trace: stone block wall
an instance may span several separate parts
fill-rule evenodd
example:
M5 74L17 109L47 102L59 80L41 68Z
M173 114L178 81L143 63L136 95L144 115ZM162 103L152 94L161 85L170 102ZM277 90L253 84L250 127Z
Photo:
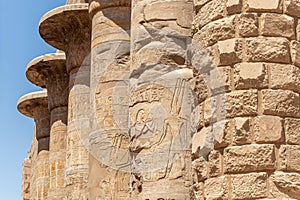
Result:
M298 0L272 0L268 1L254 0L209 0L205 1L195 0L194 34L193 38L200 44L207 49L220 72L227 71L224 75L226 90L226 123L222 140L216 143L213 150L208 155L203 157L196 154L193 161L194 177L194 199L299 199L299 187L294 187L300 180L299 168L300 164L299 153L299 136L300 131L299 116L300 101L299 96L299 74L300 66L298 62L299 47L299 27L298 23L300 4ZM206 99L203 104L203 121L205 121L207 110L210 105ZM195 135L205 134L202 130ZM195 148L200 147L197 143L193 143Z

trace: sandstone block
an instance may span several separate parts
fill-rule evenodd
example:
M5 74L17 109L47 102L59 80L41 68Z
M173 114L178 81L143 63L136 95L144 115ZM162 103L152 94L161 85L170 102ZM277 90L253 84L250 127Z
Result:
M286 142L289 144L295 144L300 145L300 119L288 118L286 118L284 123L285 133Z
M179 26L181 26L185 28L190 28L192 24L191 25L192 19L192 15L193 5L189 3L170 1L172 2L156 2L149 4L148 3L144 9L144 13L145 19L148 21L163 20L176 20ZM178 10L179 8L182 12L177 12Z
M236 89L260 88L264 88L268 86L268 78L267 67L262 63L239 63L234 66L234 85Z
M266 144L251 144L253 145L248 145L231 147L227 147L224 151L224 173L231 173L250 172L268 170L273 170L275 167L275 154L274 145Z
M267 14L262 14L261 19L262 17L262 35L267 36L280 36L285 37L291 39L295 39L294 22L294 18L291 17L286 15L271 13L265 13Z
M256 115L257 113L257 103L258 101L257 90L239 90L241 91L236 91L226 94L226 116L229 117L236 117L249 116Z
M204 200L204 194L203 192L204 188L204 184L202 183L197 183L192 186L193 192L193 196L195 199L196 200Z
M280 147L279 158L280 162L279 163L280 169L284 171L299 172L300 172L300 167L299 169L300 163L300 146L296 145L283 145Z
M242 58L242 40L233 38L234 39L230 39L218 42L219 53L219 57L220 61L219 60L219 65L231 65L236 63L241 62Z
M256 199L260 198L267 197L268 190L267 187L267 173L266 173L260 172L262 173L251 173L247 174L233 175L231 176L232 184L232 199Z
M288 90L262 90L262 108L263 114L270 115L276 115L286 117L288 116L295 117L299 116L299 102L300 104L299 94Z
M282 140L283 136L283 122L281 118L280 117L270 116L259 116L255 118L254 123L254 140L258 143L267 143L278 142Z
M248 144L251 143L251 134L252 128L251 119L249 118L235 118L234 121L233 141L233 144L238 145Z
M204 103L203 113L204 117L204 123L207 125L211 125L216 122L224 120L225 116L226 96L225 94L219 94L221 95L216 95L207 99Z
M204 190L205 199L210 200L227 200L228 198L228 182L229 180L227 176L221 176L223 177L213 178L209 179L205 181L205 192Z
M210 1L212 0L194 0L193 3L194 1L194 6L195 6L198 11L199 9L200 8Z
M270 87L273 89L283 89L290 90L298 92L300 91L300 68L296 67L292 65L274 64L268 64L270 72Z
M203 6L199 11L195 18L194 23L193 21L194 26L200 29L205 25L212 21L219 19L223 17L224 17L225 7L224 0L213 0Z
M246 11L250 11L263 12L267 11L270 12L279 12L279 14L282 10L282 4L281 0L272 0L268 1L256 0L247 0L245 6Z
M299 19L300 15L300 2L297 0L286 0L285 3L284 8L284 12L289 15L296 17L298 17Z
M219 151L213 150L213 152L212 150L208 156L208 165L209 177L215 177L221 175L222 171L222 170L221 153Z
M206 160L205 161L204 157L200 156L200 157L196 159L192 162L192 166L194 173L194 177L197 182L200 182L205 180L206 178L207 180L208 174L208 164Z
M242 9L242 0L227 0L226 5L227 13L229 14L240 13Z
M253 62L273 62L286 63L290 63L289 46L289 42L286 38L272 37L259 37L257 38L252 38L246 39L247 56L247 60Z
M235 34L235 26L234 19L235 21L235 16L231 16L233 17L228 17L217 20L206 25L197 33L194 37L196 41L200 41L204 46L210 46L216 43L221 40L225 40L227 39L234 38Z
M219 141L217 141L214 148L216 149L221 148L227 147L231 142L232 127L232 121L230 120L225 120L224 125L224 132L222 136L220 137Z
M241 14L238 20L238 28L239 34L243 37L251 37L258 36L258 17L256 13L245 13Z
M300 43L297 41L292 41L291 44L291 55L293 64L299 67L300 67Z
M276 199L298 199L300 195L300 184L299 186L300 180L300 174L298 173L275 172L274 174L270 176L270 193L272 197L276 197Z

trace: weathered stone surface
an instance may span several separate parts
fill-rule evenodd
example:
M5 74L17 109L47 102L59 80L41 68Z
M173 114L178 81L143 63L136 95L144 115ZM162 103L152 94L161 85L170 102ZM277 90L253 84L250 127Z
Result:
M249 37L258 36L258 18L257 14L253 13L244 13L240 15L238 21L238 28L239 34L243 37Z
M233 144L236 145L240 145L247 144L251 143L252 131L252 126L251 119L249 118L235 118L234 121L233 139Z
M196 200L204 200L204 183L197 183L193 185L192 188L193 192L193 196L192 199L194 198Z
M223 66L226 65L231 65L236 63L241 62L242 58L242 40L238 39L227 39L229 40L220 41L218 42L219 58L219 65Z
M300 68L296 67L292 65L272 64L268 64L269 69L270 73L270 87L273 89L281 89L290 90L298 92L300 91Z
M255 118L254 123L254 140L258 143L265 143L282 142L283 136L283 121L280 117L270 116L259 116Z
M276 172L270 176L270 192L271 196L277 199L298 199L300 194L300 184L299 186L300 180L300 174L298 173L297 173Z
M191 28L193 4L184 2L176 1L172 1L170 2L156 2L148 4L145 5L144 12L145 19L146 21L167 20L176 20L179 26L181 26L185 28ZM178 10L179 8L182 12L177 12Z
M205 190L204 188L205 199L210 200L218 200L216 199L223 200L228 199L228 189L229 191L228 185L228 181L229 181L227 176L223 176L216 178L212 178L205 181Z
M260 198L267 197L268 193L267 182L267 173L250 173L248 174L233 175L231 176L232 188L232 199L256 199Z
M295 144L300 145L300 119L289 118L285 118L284 125L285 130L285 134L286 142L289 144Z
M194 38L198 43L198 41L206 47L206 46L210 46L218 42L219 41L234 38L235 34L235 24L234 19L235 21L235 16L231 16L214 21L206 25L200 30L195 34Z
M299 94L288 90L262 90L262 108L263 114L272 115L297 117L299 116L299 102L300 104Z
M197 182L199 182L203 181L208 178L208 164L204 157L200 156L199 158L195 159L192 163L192 167L194 171L194 177Z
M272 37L257 37L259 38L255 38L247 39L246 41L247 61L254 62L270 62L289 63L290 61L289 42L286 38Z
M240 13L242 9L242 0L229 0L226 3L226 7L228 15L229 14Z
M249 116L256 115L257 113L257 104L258 100L257 91L255 90L243 90L239 91L236 91L226 94L226 116L230 117Z
M299 19L300 15L300 2L297 0L285 0L284 3L285 1L284 7L284 11L285 13L294 17L298 17Z
M224 131L222 137L217 141L215 145L215 149L227 147L231 142L231 137L233 130L232 132L233 126L233 121L231 120L226 120L224 123Z
M286 15L272 13L268 13L266 14L262 14L261 19L262 17L262 23L261 21L262 27L262 35L267 36L280 36L285 37L291 39L295 39L295 33L294 26L295 26L294 22L294 18L291 17Z
M212 0L194 0L193 3L194 1L194 6L195 6L198 11L199 9L200 8L204 5L210 1Z
M193 21L194 26L200 29L205 25L212 21L222 18L225 14L225 5L223 0L212 0L201 8L198 13L194 19L194 23Z
M224 151L224 173L232 173L251 172L258 171L271 170L275 169L275 150L274 145L266 144L251 144L253 145L248 145L232 147L227 147Z
M259 88L264 88L268 86L268 77L267 68L265 64L263 63L239 63L241 64L236 64L234 67L234 85L236 89L240 89Z
M292 41L291 44L291 56L293 64L299 67L300 67L300 43L297 41Z
M272 12L281 12L282 10L282 4L281 0L264 1L258 0L247 0L245 5L245 9L248 11L265 12L265 11Z
M217 151L214 150L210 152L208 156L208 173L209 177L213 177L220 176L222 171L222 167L221 154L219 151Z
M286 171L296 172L300 172L300 167L299 169L300 163L300 146L296 145L281 145L279 153L279 165L281 170Z

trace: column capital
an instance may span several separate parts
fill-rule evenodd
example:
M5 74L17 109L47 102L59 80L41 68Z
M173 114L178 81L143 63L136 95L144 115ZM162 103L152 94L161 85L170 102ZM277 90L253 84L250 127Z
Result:
M17 107L20 113L24 114L26 116L33 118L36 124L36 137L38 141L38 153L42 150L49 150L50 125L50 113L48 109L48 100L47 93L44 89L44 91L35 92L31 93L25 95L19 99Z
M104 9L114 7L131 7L131 1L129 0L91 0L89 6L89 13L91 18L98 12Z
M66 58L64 53L55 53L53 54L47 54L36 58L31 61L28 65L26 71L26 75L28 80L34 84L43 88L47 88L48 94L48 106L50 111L58 107L63 107L67 106L68 100L68 87L69 77L66 68Z
M89 53L90 51L91 29L91 22L89 16L87 3L77 3L75 4L70 4L56 8L50 11L43 16L40 21L39 26L39 31L42 38L49 44L58 49L66 52L67 58L67 71L70 72L73 68L80 67Z

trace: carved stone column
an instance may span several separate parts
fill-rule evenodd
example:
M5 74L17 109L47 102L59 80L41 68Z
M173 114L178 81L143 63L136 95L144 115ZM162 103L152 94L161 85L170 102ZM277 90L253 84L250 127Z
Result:
M190 117L192 110L192 96L189 86L189 80L193 77L193 73L186 60L185 53L188 39L191 35L191 26L193 11L193 5L192 1L179 0L164 1L158 0L133 0L132 5L131 38L131 49L130 98L131 140L130 147L133 173L132 182L132 198L137 199L178 199L183 200L191 199L189 191L192 184L191 177L191 151L190 147L191 133Z
M129 79L128 79L130 63L130 20L131 16L130 1L110 1L95 0L90 1L89 10L92 21L91 77L91 104L93 116L91 116L93 122L90 137L91 152L90 157L89 183L90 199L101 199L122 200L129 199L129 193L130 173L127 161L128 157L128 144L129 140L128 129L128 113Z
M46 91L42 91L40 92L36 92L28 94L20 98L18 102L18 110L23 114L34 119L36 126L36 137L38 141L38 153L35 168L36 166L36 182L34 183L36 188L36 196L32 197L35 199L44 200L48 199L47 198L49 186L49 154L50 120L50 114L48 108L48 100Z
M65 191L65 173L66 151L67 123L67 114L68 92L68 87L69 77L66 70L65 53L57 53L55 54L49 54L36 58L29 63L26 72L27 78L34 84L43 88L47 88L48 94L48 105L51 115L50 147L49 145L50 152L49 154L50 168L50 180L48 200L56 199L57 200L62 199L66 196Z
M89 133L88 126L81 130L80 118L84 115L88 115L89 104L87 103L89 100L89 79L90 63L88 57L90 50L90 23L87 4L77 3L79 4L71 4L54 9L43 16L40 22L39 30L42 37L46 42L58 49L66 52L66 65L67 71L70 77L69 82L68 115L67 146L66 169L66 183L67 199L87 199L88 197L87 189L88 175L88 153L82 141L84 136Z

